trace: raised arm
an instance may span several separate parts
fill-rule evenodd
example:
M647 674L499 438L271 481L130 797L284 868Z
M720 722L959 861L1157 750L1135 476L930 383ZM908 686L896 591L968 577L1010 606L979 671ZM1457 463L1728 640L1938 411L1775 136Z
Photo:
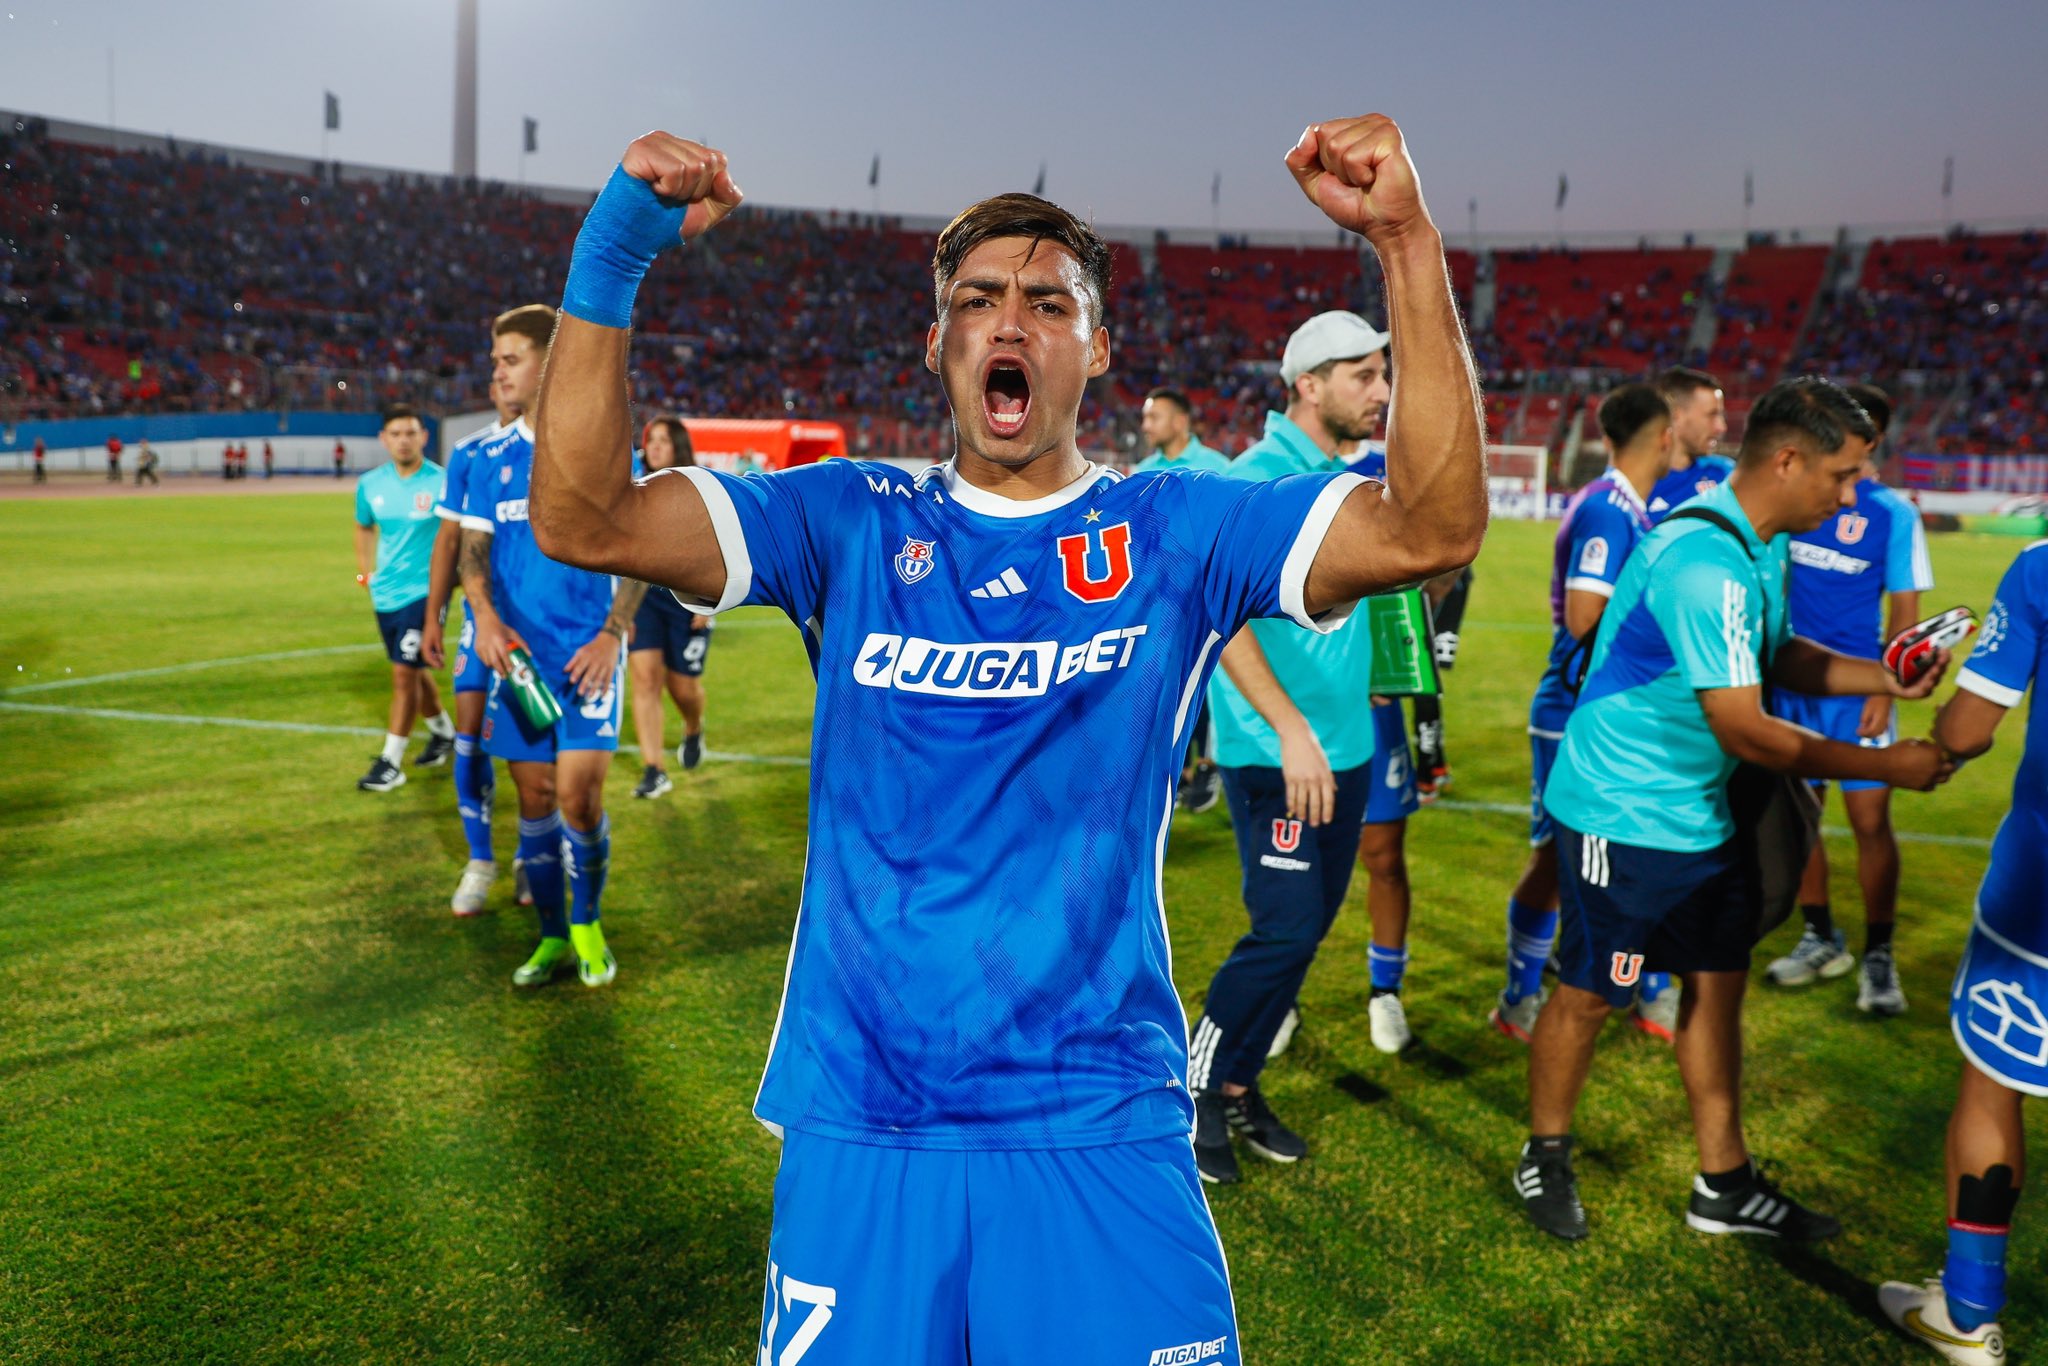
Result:
M1385 285L1394 379L1388 419L1386 485L1366 484L1347 495L1322 543L1307 580L1304 602L1310 614L1462 567L1477 557L1488 516L1480 390L1451 287L1441 236L1428 213L1401 132L1391 119L1376 114L1309 126L1285 160L1305 195L1339 226L1365 235L1380 259Z
M631 308L641 279L659 252L702 234L736 208L742 198L720 152L657 131L634 141L586 217L574 250L563 305L534 414L535 450L528 511L541 551L558 561L671 588L699 601L717 601L728 579L706 506L689 477L671 473L636 483L629 477L632 434L627 368Z

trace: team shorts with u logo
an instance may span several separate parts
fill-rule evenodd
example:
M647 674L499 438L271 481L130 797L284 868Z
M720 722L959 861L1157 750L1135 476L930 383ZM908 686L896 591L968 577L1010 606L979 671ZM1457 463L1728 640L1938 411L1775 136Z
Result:
M453 682L452 689L457 693L488 692L492 677L491 672L478 656L475 647L476 626L472 612L466 600L462 607L463 619L457 652L452 663Z
M2048 958L2006 938L1985 924L1980 915L1972 930L1951 991L1950 1015L1953 1033L1964 1055L1977 1068L2004 1086L2032 1095L2048 1096L2048 1012Z
M1889 748L1897 739L1896 706L1892 710L1886 729L1877 737L1865 737L1859 733L1866 699L1860 696L1812 696L1775 688L1771 693L1769 709L1772 715L1831 739L1869 749ZM1843 792L1883 789L1889 785L1879 781L1859 779L1841 779L1836 782ZM1812 785L1823 790L1827 785L1826 780L1814 780Z
M381 638L391 663L414 668L422 667L420 648L425 619L426 598L422 598L390 611L375 612Z
M636 611L630 648L634 654L648 649L661 651L667 672L690 677L702 676L713 629L709 617L703 627L692 627L693 614L680 606L666 588L651 588Z
M1642 972L1747 971L1760 898L1760 883L1751 861L1740 854L1734 839L1708 851L1680 852L1645 848L1585 834L1554 821L1558 855L1560 911L1556 949L1560 982L1600 995L1617 1008L1631 1002Z
M485 754L504 761L553 763L561 750L617 750L623 714L623 656L606 690L594 698L580 695L564 669L551 669L537 659L536 667L555 698L562 715L550 728L538 731L530 727L514 699L512 688L500 677L492 673L481 736Z

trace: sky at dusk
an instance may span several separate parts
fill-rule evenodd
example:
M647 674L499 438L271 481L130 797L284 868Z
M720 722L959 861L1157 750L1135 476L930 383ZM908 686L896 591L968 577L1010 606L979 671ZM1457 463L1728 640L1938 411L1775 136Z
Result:
M484 176L517 179L522 117L538 119L540 148L523 168L529 182L595 188L631 137L656 126L721 146L754 203L868 209L870 159L881 156L880 205L888 212L943 215L984 194L1030 186L1044 163L1047 195L1106 225L1209 226L1216 175L1224 229L1318 229L1323 221L1292 186L1279 159L1307 121L1378 110L1403 123L1439 223L1458 235L1476 198L1481 232L1550 234L1559 172L1570 175L1566 232L1717 230L1741 225L1744 171L1754 172L1756 227L1939 223L1943 157L1955 157L1953 216L1964 222L2048 217L2048 10L2039 1L1834 5L1746 0L1711 6L1556 0L1541 5L1140 3L1063 0L996 6L897 0L889 4L481 0L479 151ZM0 0L0 106L98 124L112 116L119 127L317 157L324 89L340 96L343 122L328 151L349 161L445 172L452 154L455 0L184 0Z

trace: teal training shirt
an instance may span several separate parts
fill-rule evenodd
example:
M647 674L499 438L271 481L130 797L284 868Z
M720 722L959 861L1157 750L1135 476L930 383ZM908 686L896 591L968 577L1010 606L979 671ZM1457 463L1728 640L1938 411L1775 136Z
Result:
M410 478L402 478L388 460L360 477L357 484L355 518L359 525L378 529L376 566L369 583L372 605L375 611L390 612L427 596L432 547L441 523L434 510L443 489L443 467L425 460Z
M1227 472L1232 462L1219 451L1205 445L1192 436L1178 457L1168 458L1161 449L1156 449L1134 467L1133 473L1161 470Z
M1375 730L1367 687L1371 670L1371 639L1366 612L1350 611L1327 633L1312 632L1284 619L1259 619L1249 625L1282 687L1316 733L1333 770L1341 772L1368 763L1375 753ZM1221 767L1280 766L1278 735L1219 667L1208 688L1214 734L1213 759ZM1301 429L1281 412L1268 412L1264 437L1227 466L1228 477L1264 481L1300 473L1344 472L1350 469L1343 460L1325 455Z
M1734 833L1724 788L1737 763L1716 741L1696 694L1700 690L1760 685L1759 632L1768 629L1772 657L1791 635L1785 592L1790 537L1780 533L1767 546L1759 541L1732 489L1725 482L1691 500L1691 505L1719 512L1741 531L1755 561L1722 529L1697 519L1666 520L1641 542L1625 566L1598 628L1591 664L1542 800L1548 813L1572 830L1642 848L1695 853L1716 848Z

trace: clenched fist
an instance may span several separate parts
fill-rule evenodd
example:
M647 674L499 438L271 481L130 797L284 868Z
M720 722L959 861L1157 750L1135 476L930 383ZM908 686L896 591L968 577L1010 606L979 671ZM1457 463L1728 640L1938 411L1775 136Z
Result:
M1284 160L1305 195L1337 225L1378 241L1389 240L1415 228L1432 226L1399 126L1382 114L1371 114L1360 117L1310 124Z
M744 194L732 178L724 152L656 130L631 142L620 162L626 173L649 184L661 199L688 206L679 234L686 242L708 231L740 205Z

